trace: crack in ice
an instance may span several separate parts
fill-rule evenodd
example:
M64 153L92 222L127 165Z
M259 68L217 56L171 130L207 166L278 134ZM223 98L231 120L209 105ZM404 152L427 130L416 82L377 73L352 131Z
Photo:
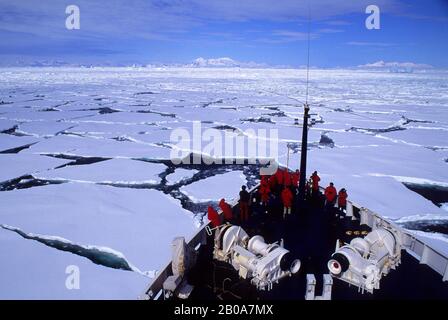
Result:
M61 237L29 233L25 232L19 228L14 227L2 224L0 224L1 228L17 233L25 239L34 240L50 247L84 257L96 264L111 268L136 272L148 277L154 277L158 271L153 270L151 271L142 271L128 261L124 254L108 247L92 245L84 245L76 243Z

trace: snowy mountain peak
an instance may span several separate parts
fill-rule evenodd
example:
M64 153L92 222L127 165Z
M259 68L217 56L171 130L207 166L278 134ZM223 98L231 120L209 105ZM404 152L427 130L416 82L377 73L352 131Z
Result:
M193 61L193 66L198 67L238 67L239 63L234 60L230 58L225 57L223 58L209 59L205 59L201 57Z
M358 68L377 69L388 69L391 71L402 71L400 70L411 72L414 70L418 70L431 69L433 68L433 66L426 64L421 64L410 62L386 62L382 60L379 60L379 61L362 65L359 65Z
M186 66L193 67L197 67L202 68L206 67L211 68L230 68L234 67L251 68L265 68L269 66L263 63L249 62L245 62L237 61L233 59L228 57L214 58L207 58L200 57L196 59L191 63Z
M228 57L216 58L207 59L200 57L193 61L192 66L197 67L237 67L241 65L236 61Z

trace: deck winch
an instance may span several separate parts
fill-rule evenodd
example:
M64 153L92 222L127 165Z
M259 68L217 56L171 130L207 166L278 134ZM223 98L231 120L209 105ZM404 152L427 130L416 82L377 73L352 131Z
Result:
M290 252L281 245L275 243L269 244L265 242L263 237L259 235L251 237L240 227L227 224L216 229L213 256L217 260L226 262L230 264L238 271L241 278L247 279L251 279L251 283L256 286L258 290L268 290L272 289L274 283L285 277L290 276L298 272L301 265L300 260L292 258Z
M352 239L350 243L339 247L339 242L338 240L336 250L328 262L328 268L332 276L356 286L363 291L365 290L372 293L374 289L378 289L382 275L387 275L391 269L395 269L399 264L401 260L401 247L398 236L394 231L383 228L379 228L370 232L363 238L360 237Z

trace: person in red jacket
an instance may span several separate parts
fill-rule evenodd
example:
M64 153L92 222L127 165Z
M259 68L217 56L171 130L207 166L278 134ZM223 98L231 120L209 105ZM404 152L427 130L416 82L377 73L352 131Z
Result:
M260 181L260 185L267 184L269 184L269 179L270 177L266 175L262 175Z
M259 191L261 199L261 204L265 206L267 205L269 199L270 191L270 187L268 181L264 176L261 180Z
M331 207L334 206L337 194L336 188L335 188L333 183L331 181L330 184L325 190L326 205L327 207Z
M221 225L221 217L218 213L212 206L208 206L208 218L211 222L213 228L217 227L217 226Z
M338 207L341 211L345 211L346 209L347 199L348 195L345 188L343 188L339 191L338 196Z
M284 181L284 174L282 169L280 168L278 168L275 174L275 179L276 177L277 184L282 185L283 185Z
M268 182L270 190L273 191L276 189L277 183L276 177L277 176L273 175L268 178Z
M219 205L219 206L223 213L225 222L226 221L231 221L233 218L233 214L231 206L226 202L224 198L220 200Z
M283 214L285 219L287 214L291 214L291 209L292 205L293 195L289 187L284 187L282 192L281 195L282 203L283 201L284 210Z
M300 179L300 171L297 169L292 175L292 184L294 187L298 187Z
M312 183L312 191L313 195L317 195L319 191L319 184L320 178L315 170L311 177Z

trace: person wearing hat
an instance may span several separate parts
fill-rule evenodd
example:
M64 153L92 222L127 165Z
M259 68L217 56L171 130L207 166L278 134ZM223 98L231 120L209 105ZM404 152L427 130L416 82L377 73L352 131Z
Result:
M239 194L240 198L239 200L240 214L240 218L241 222L247 222L247 221L249 218L249 208L250 196L248 192L246 190L246 185L245 187L243 184L242 189Z
M318 175L317 171L314 171L311 177L312 183L312 193L313 197L316 197L319 193L319 185L320 177Z
M221 199L218 206L219 206L223 213L224 217L224 221L229 222L233 220L233 214L231 206L226 202L224 198L222 199Z
M328 207L329 208L334 206L337 195L337 192L335 187L334 186L333 182L330 182L330 184L325 190L326 207Z
M291 214L291 209L292 205L293 195L289 187L284 186L281 195L281 197L284 208L283 215L283 216L285 220L286 216Z
M340 211L341 212L345 212L346 208L347 200L348 195L345 188L343 188L339 191L338 196L338 207Z
M219 214L212 206L208 206L208 208L207 212L208 212L207 216L211 223L213 229L214 228L215 228L222 224L222 218Z
M263 176L260 183L259 193L261 198L261 203L265 208L267 205L269 200L270 192L271 192L267 177Z

